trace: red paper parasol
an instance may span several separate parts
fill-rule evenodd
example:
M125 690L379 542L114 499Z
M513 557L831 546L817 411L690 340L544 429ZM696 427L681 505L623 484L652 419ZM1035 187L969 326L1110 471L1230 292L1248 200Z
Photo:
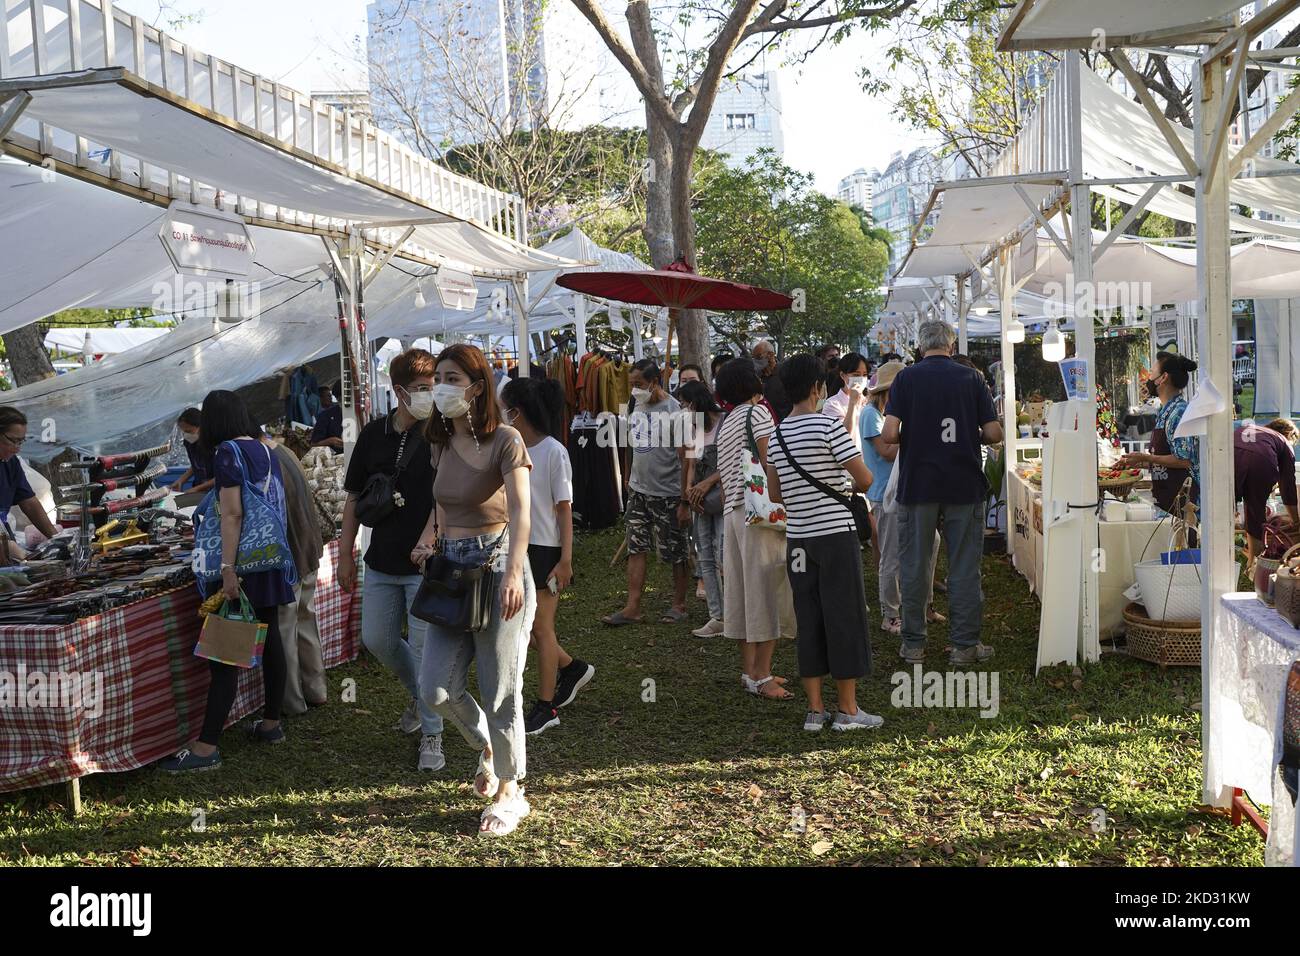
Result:
M699 275L680 257L664 270L571 272L561 275L556 281L559 286L590 295L625 303L661 306L678 309L765 311L790 309L792 305L791 297L769 289Z

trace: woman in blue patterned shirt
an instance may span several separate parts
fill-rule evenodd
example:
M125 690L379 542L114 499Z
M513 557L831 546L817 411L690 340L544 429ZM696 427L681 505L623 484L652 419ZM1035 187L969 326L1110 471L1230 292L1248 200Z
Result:
M1176 353L1160 352L1145 384L1149 395L1160 399L1161 407L1157 417L1148 452L1131 453L1120 460L1119 467L1138 467L1151 469L1153 496L1160 507L1168 512L1173 512L1178 493L1190 473L1192 480L1191 501L1199 503L1199 438L1175 438L1174 433L1188 405L1183 393L1189 381L1190 373L1197 369L1197 363Z

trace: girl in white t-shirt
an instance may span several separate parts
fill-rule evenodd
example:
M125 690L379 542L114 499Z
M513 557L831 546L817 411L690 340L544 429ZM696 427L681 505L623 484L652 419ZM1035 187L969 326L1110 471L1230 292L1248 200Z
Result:
M531 518L528 557L537 593L537 609L529 642L536 648L539 668L538 698L525 718L525 733L538 734L559 725L558 709L569 704L595 675L595 667L568 654L558 642L555 624L560 591L570 586L573 575L572 469L567 449L553 436L560 433L564 404L563 390L557 381L537 378L520 378L508 381L501 394L506 422L518 430L524 441L533 467L529 473L531 489Z

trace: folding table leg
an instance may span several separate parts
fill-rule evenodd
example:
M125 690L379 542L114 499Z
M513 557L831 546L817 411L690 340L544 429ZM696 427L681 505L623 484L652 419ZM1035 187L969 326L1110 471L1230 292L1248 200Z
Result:
M67 790L69 811L69 815L74 818L80 815L82 811L82 806L79 781L79 778L73 778L67 782Z

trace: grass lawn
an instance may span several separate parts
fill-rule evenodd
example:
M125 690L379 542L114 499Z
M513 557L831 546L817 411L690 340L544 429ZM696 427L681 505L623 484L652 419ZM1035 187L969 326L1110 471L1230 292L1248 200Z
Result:
M576 588L561 602L561 641L599 669L596 679L562 715L562 725L528 741L528 791L535 811L507 841L475 838L480 803L469 786L477 757L450 726L446 738L447 768L435 776L414 770L416 740L391 729L405 702L395 680L368 657L329 672L333 702L287 724L289 742L277 748L255 747L238 728L226 731L223 768L212 773L175 777L151 770L83 779L84 814L74 822L65 817L63 787L0 795L0 860L21 864L375 865L472 864L1261 865L1264 845L1252 829L1200 811L1200 675L1108 655L1097 665L1033 676L1039 605L1004 558L985 558L985 640L999 650L986 669L999 672L1000 713L988 720L969 709L895 709L889 676L903 669L873 610L875 674L858 695L862 706L886 717L883 729L847 734L802 732L803 702L760 701L740 691L738 649L726 639L698 640L681 627L654 624L607 630L597 617L622 605L623 572L609 566L620 532L610 531L580 537ZM647 612L665 607L669 576L659 565L652 569ZM944 669L945 625L932 628L927 668ZM779 649L776 670L797 685L793 646ZM337 702L343 679L356 679L357 703ZM693 627L705 619L704 609L692 598ZM875 570L867 579L869 604L875 605ZM1095 807L1104 810L1105 826L1094 833ZM525 706L535 682L530 666Z

